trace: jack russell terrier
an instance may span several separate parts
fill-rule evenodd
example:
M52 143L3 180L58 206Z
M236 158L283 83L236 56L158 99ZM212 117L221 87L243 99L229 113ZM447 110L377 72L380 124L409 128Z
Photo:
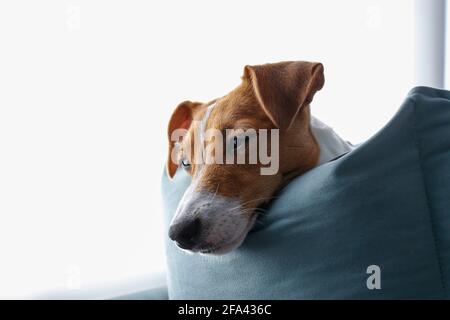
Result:
M291 61L245 67L241 84L227 95L207 103L185 101L178 105L171 117L168 128L169 144L169 154L167 164L167 174L171 179L180 165L192 178L190 185L183 195L169 229L169 236L181 249L204 254L223 254L240 246L253 226L262 206L271 200L276 191L292 179L319 165L323 164L352 150L353 146L339 137L331 128L310 115L310 104L315 94L324 84L324 69L322 64L302 61ZM277 156L274 172L262 173L268 162L263 160L261 152L255 161L247 163L227 161L231 144L232 160L236 159L234 152L250 152L250 140L263 138L262 130L276 132L268 141L271 156ZM212 153L217 161L197 161L204 159L205 148L217 141ZM225 134L226 147L222 148L224 142L214 133L214 139L206 138L209 129ZM253 132L242 140L236 132ZM227 157L226 164L219 159L224 153ZM175 134L178 129L183 133Z

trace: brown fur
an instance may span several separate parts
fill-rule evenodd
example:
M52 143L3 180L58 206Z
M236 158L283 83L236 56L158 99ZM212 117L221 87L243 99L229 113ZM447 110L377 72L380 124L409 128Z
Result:
M274 193L285 183L315 166L319 157L319 147L310 130L310 104L316 91L320 90L324 84L323 67L320 63L300 62L283 62L279 63L245 67L241 84L228 94L218 100L208 119L207 127L222 130L229 128L280 129L280 165L278 175L260 175L261 164L211 164L204 167L197 188L230 197L239 197L245 208L250 210L271 199ZM204 104L185 101L176 108L169 124L169 140L173 130L177 128L187 128L188 133L181 143L181 149L192 143L195 125L191 125L192 120L201 120L209 103ZM169 176L173 177L178 165L169 158L175 143L169 141L169 155L167 170ZM195 177L198 173L197 165L191 164L190 174Z

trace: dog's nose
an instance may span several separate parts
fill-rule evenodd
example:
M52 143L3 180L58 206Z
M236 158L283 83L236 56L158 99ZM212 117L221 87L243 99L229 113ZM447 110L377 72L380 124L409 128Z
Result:
M171 226L169 230L169 235L170 239L171 239L177 243L177 245L183 249L192 249L196 245L201 233L201 222L200 218L194 218L190 219L186 219Z

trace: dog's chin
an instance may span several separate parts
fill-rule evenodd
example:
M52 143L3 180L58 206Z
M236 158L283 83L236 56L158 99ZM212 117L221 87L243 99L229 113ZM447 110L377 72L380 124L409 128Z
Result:
M233 238L233 240L224 242L220 244L215 245L211 245L207 247L203 248L199 248L194 251L202 255L222 255L230 252L239 247L244 241L249 231L251 230L255 223L257 216L255 213L250 219L245 229L238 235Z

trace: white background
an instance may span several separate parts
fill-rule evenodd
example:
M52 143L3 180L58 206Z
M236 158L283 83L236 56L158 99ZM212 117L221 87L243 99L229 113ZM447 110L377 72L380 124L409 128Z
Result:
M31 297L50 290L72 291L119 281L164 270L163 230L159 183L166 154L166 125L171 112L178 103L186 99L206 101L225 94L239 83L244 65L289 60L310 60L323 62L327 83L311 105L313 113L336 130L343 137L355 143L364 141L381 128L395 113L407 92L414 84L414 13L412 0L380 1L375 0L247 1L230 0L224 1L98 1L16 1L0 2L0 297Z

